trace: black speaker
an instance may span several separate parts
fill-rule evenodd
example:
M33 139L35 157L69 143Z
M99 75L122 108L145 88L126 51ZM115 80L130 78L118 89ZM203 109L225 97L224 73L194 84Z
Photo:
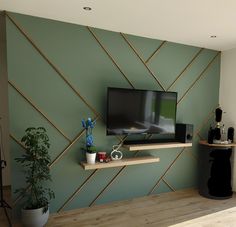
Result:
M229 127L228 130L227 136L227 140L231 140L232 143L234 140L234 128L233 127Z
M186 143L190 143L192 142L193 134L193 125L191 124L187 124L177 123L176 126L176 132L175 136L177 141L179 142Z
M208 142L209 144L213 144L213 141L215 137L215 131L214 128L213 130L211 126L208 132Z

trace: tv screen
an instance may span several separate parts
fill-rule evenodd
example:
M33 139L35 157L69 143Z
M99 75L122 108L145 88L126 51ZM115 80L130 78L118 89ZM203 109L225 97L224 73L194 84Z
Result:
M165 92L161 91L141 90L131 89L117 88L108 88L107 97L107 135L120 135L143 134L162 134L175 135L176 114L177 94L176 92Z

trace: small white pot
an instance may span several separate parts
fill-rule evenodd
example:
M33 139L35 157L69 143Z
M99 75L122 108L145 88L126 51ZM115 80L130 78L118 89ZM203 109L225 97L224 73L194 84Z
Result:
M21 212L22 216L22 220L23 226L28 227L42 227L47 223L49 216L49 209L45 212L47 213L43 213L43 209L45 208L40 208L36 209L22 209Z
M96 158L96 153L90 153L86 152L86 157L88 165L89 164L95 164Z

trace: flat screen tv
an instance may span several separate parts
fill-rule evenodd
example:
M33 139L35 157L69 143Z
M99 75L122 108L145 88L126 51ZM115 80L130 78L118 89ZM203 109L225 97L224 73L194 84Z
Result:
M176 115L177 97L177 92L172 92L156 91L119 88L109 87L107 91L107 135L121 135L144 134L157 134L170 135L173 139L175 136Z

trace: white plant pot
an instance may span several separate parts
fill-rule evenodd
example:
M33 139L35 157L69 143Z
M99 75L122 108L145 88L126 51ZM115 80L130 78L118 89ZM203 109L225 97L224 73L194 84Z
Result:
M86 152L86 157L88 165L89 164L95 164L96 158L96 153L90 153Z
M23 226L28 227L42 227L47 223L49 216L49 209L45 212L47 213L43 213L43 209L45 208L40 208L36 209L22 209L21 212L22 216L22 220Z

